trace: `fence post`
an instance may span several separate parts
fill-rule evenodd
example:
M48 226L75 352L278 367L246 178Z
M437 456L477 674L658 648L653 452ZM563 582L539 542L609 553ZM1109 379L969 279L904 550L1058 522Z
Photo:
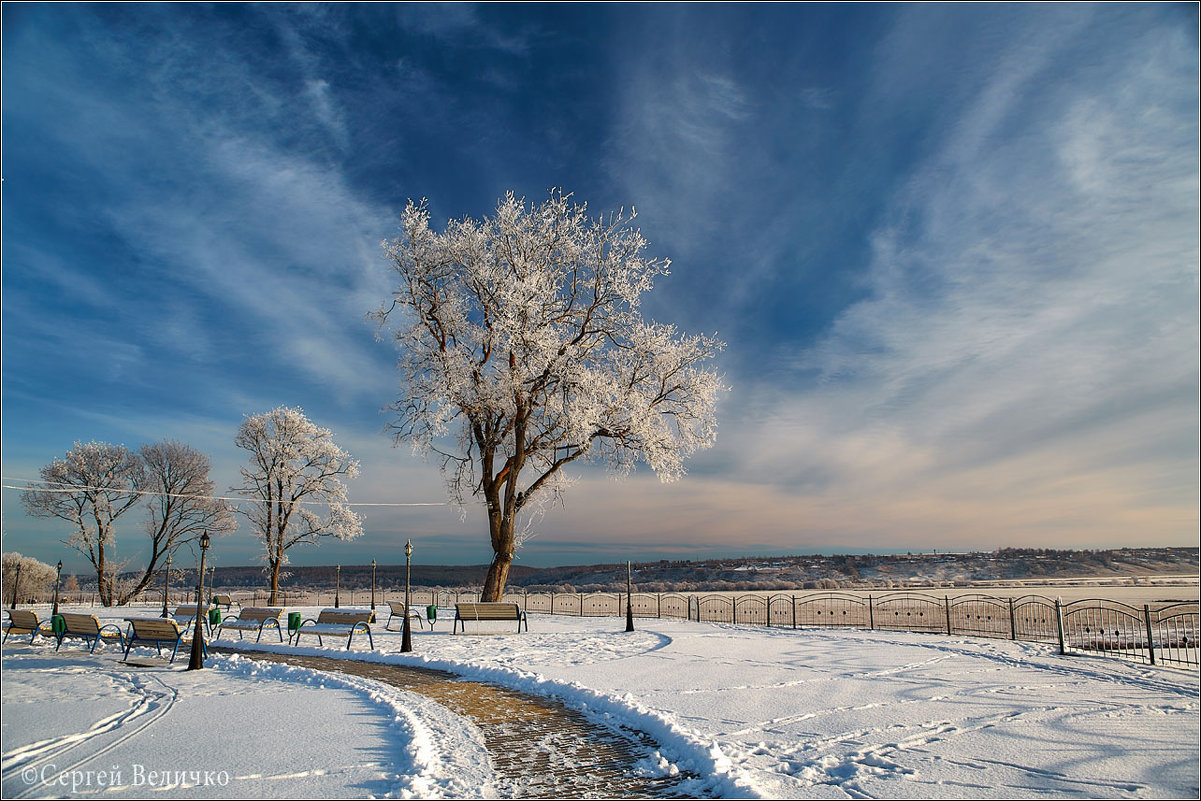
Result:
M949 596L944 596L944 601L946 617L947 634L951 636L952 632L951 616L950 609Z
M873 601L872 596L869 592L868 598L869 620L869 629L874 630L874 618Z
M1011 640L1016 640L1016 629L1015 618L1014 601L1011 596L1008 600L1009 612L1011 627Z
M766 614L766 624L769 629L771 626L771 606L772 596L770 593L767 597Z
M791 595L792 609L792 628L795 630L797 627L796 599L795 595Z
M528 614L528 588L523 588L523 611Z
M732 604L732 624L737 626L737 605L738 597L734 595L731 600Z
M1064 642L1064 629L1061 602L1059 598L1055 598L1055 610L1057 626L1057 632L1060 656L1066 654Z
M657 593L657 618L660 619L662 618L661 608L662 592Z
M1149 605L1144 604L1144 616L1147 634L1147 645L1150 659L1150 663L1153 667L1156 663L1156 660L1153 639L1153 631L1151 623L1151 619Z

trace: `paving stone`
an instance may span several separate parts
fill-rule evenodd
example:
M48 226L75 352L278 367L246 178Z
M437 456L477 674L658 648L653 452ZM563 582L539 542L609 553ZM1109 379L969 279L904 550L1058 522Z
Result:
M482 733L504 798L632 798L681 797L679 783L697 776L682 771L677 776L649 776L638 773L635 765L658 749L647 733L603 726L553 700L514 691L493 684L465 679L444 671L331 658L237 650L244 657L366 677L423 695L472 720Z

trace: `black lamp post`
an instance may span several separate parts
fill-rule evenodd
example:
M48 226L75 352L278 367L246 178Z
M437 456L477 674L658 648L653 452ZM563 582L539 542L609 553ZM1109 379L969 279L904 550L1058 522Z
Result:
M57 563L56 570L56 579L52 612L52 617L59 615L59 592L62 564L61 560Z
M187 670L204 669L203 655L204 645L203 623L202 618L206 610L202 605L205 562L206 552L210 545L210 535L206 532L201 535L199 542L201 550L201 561L196 596L196 611L194 631L189 663Z
M632 571L630 561L627 561L627 587L626 632L634 632L634 628L632 608Z
M401 652L412 652L411 633L411 625L410 621L409 610L411 599L411 557L413 550L411 540L407 540L405 548L406 564L405 607L405 613L402 628L402 637Z
M16 566L11 602L11 608L15 609L17 607L19 599L19 583L21 568L20 562L18 562Z
M370 607L373 613L376 607L375 600L376 570L376 561L374 558L371 563L372 570L371 579L371 600Z
M165 618L169 617L168 607L169 587L169 579L171 563L171 555L168 553L165 565L164 577L163 603L160 617Z
M340 607L340 565L336 565L336 585L334 605L335 609Z

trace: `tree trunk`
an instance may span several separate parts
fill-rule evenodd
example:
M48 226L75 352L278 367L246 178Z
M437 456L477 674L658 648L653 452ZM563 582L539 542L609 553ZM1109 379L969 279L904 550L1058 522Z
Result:
M490 565L482 595L481 600L487 602L500 601L503 595L513 556L496 553Z
M491 538L494 551L494 557L490 565L483 591L481 600L487 602L500 601L503 596L515 550L514 535L514 518L510 515L498 514L490 515Z
M102 606L109 607L113 605L113 582L108 575L105 552L102 541L97 548L98 558L95 563L97 571L97 590Z
M268 602L268 606L275 607L277 600L280 566L280 560L276 559L271 562L270 596Z

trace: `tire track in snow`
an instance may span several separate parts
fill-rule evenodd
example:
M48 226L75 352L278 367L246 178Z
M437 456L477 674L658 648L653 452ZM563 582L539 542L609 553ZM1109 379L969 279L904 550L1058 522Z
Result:
M103 756L114 748L144 731L166 715L174 705L178 696L178 692L153 675L113 674L126 683L134 698L130 708L100 720L84 731L35 742L4 753L0 768L7 777L13 768L20 767L22 771L35 770L45 765L54 764L56 774L69 773ZM17 799L24 798L44 789L35 784L6 797ZM75 761L65 765L59 764L64 757Z

